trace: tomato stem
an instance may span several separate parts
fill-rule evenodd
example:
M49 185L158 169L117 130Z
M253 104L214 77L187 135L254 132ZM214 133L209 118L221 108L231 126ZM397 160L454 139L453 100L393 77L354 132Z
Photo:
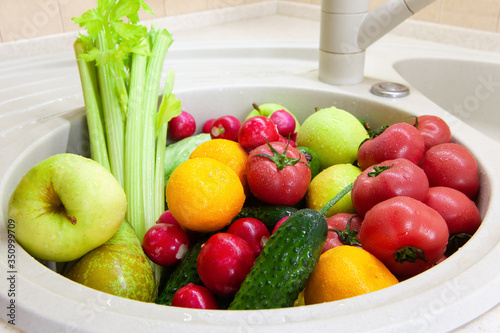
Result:
M446 256L449 256L455 252L462 246L472 237L470 234L464 233L457 233L450 236L449 239L446 252L445 253Z
M297 163L301 161L300 158L295 158L289 157L287 156L287 152L289 144L290 141L288 140L285 148L283 152L284 153L280 153L266 140L266 141L273 155L261 154L257 154L253 156L259 156L268 158L276 164L278 170L282 170L287 166L293 166L297 164Z
M399 263L408 262L414 263L418 260L422 260L425 262L427 262L424 251L422 249L414 247L408 246L406 246L399 249L395 252L395 261Z
M379 129L373 130L368 130L369 138L364 139L360 144L358 147L361 147L365 142L375 138L376 137L382 134L389 126L390 125L383 125L385 126L381 126Z
M328 230L331 230L336 232L337 233L340 240L344 245L356 245L361 246L361 244L357 238L358 232L357 230L353 229L350 228L350 224L353 217L350 217L348 220L344 231L340 230L336 228L328 228Z
M389 169L395 165L391 165L389 166L373 166L374 171L367 173L367 176L372 177L376 177L382 173L384 171Z
M416 116L414 116L415 120L415 124L413 126L418 129L418 117Z

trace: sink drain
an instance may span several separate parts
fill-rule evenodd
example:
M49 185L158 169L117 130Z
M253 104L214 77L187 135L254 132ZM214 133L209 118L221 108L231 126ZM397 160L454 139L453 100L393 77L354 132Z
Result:
M404 85L398 83L388 82L381 82L373 85L370 90L373 94L381 97L392 98L399 98L403 97L408 96L410 91L408 87Z

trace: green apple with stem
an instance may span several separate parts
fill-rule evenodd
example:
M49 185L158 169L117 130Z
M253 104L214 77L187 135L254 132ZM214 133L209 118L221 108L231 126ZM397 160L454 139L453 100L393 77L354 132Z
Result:
M295 120L296 125L295 130L296 133L300 127L300 123L296 117L286 108L278 104L274 103L266 103L258 105L254 102L252 105L254 109L250 112L246 118L247 119L254 116L264 116L270 118L272 114L276 111L280 110L284 110L291 114L292 116Z
M10 198L8 206L8 218L15 223L15 234L17 242L32 256L39 259L60 262L71 261L81 257L88 252L108 241L118 229L125 216L127 205L126 196L122 187L109 171L97 162L76 154L62 153L50 157L38 163L25 174L18 184Z
M336 164L352 163L356 161L359 146L363 141L369 137L367 131L361 122L352 114L344 110L333 107L329 107L317 111L309 116L302 124L297 134L296 142L298 146L304 146L309 148L317 154L321 163L320 168L322 170Z

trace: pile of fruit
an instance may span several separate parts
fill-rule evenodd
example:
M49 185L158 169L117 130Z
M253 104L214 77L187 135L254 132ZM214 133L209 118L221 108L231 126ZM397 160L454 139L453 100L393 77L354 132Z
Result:
M206 122L201 133L196 133L196 120L181 107L173 92L174 74L168 70L162 101L158 106L159 84L165 55L172 40L168 31L138 26L138 9L151 10L142 0L119 1L101 0L96 8L73 20L90 33L78 37L75 48L87 113L92 159L72 154L55 155L37 164L22 178L11 196L8 207L9 223L15 225L15 240L36 259L66 263L60 273L76 282L97 290L129 299L183 307L232 310L278 308L327 302L360 295L386 288L430 269L457 251L476 231L481 223L481 215L474 201L479 190L479 174L477 162L466 147L453 142L449 126L439 117L428 115L415 117L407 123L397 123L374 129L347 111L332 107L314 111L301 123L289 110L278 104L255 104L245 120L226 115Z
M411 123L396 123L374 130L348 112L334 107L319 110L310 115L302 124L285 108L276 104L262 104L254 109L243 122L230 115L207 121L198 135L194 118L184 110L170 121L168 133L170 143L166 151L165 179L166 209L140 242L125 219L127 201L121 188L111 173L92 160L70 154L54 155L32 168L21 181L12 196L9 206L9 218L16 222L16 239L30 254L39 259L72 262L64 274L69 278L92 288L120 296L167 305L206 309L252 309L275 308L321 303L360 295L388 287L425 271L451 255L473 235L481 223L481 216L474 201L479 189L479 172L475 159L464 146L452 142L450 129L442 119L432 115L415 117ZM120 285L109 284L108 267L130 272ZM62 230L72 230L56 243L53 238ZM155 278L151 265L161 268L161 273ZM119 228L125 228L127 232L115 233Z
M428 115L415 118L412 123L397 123L373 130L348 112L332 107L317 111L300 124L286 108L275 104L266 104L256 107L243 122L229 115L207 121L203 127L204 134L195 135L194 130L182 133L174 123L195 122L185 111L169 126L171 133L178 132L175 145L183 145L186 137L202 136L202 143L188 144L189 155L174 169L166 185L168 209L144 237L143 246L150 259L165 267L156 303L198 308L252 309L273 308L333 301L382 289L414 276L436 265L454 252L469 239L481 223L480 213L473 200L479 189L479 172L475 159L465 147L452 142L450 129L441 118ZM328 202L335 197L334 204Z

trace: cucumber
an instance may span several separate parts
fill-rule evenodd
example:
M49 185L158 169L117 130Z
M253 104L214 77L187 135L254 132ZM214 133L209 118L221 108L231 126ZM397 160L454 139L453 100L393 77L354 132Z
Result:
M264 309L292 307L299 294L304 288L307 280L317 263L327 236L327 223L324 215L317 211L309 209L303 209L296 212L281 225L268 241L262 252L256 260L254 265L239 289L228 309L231 310Z
M172 273L162 289L159 290L155 303L165 305L171 305L173 297L177 290L190 283L202 285L202 283L197 271L196 261L199 253L200 253L202 245L206 242L207 238L204 238L197 242L188 252Z
M232 221L235 221L241 218L250 217L255 218L259 220L264 223L270 232L273 230L276 223L284 217L289 216L298 211L296 207L281 205L263 205L261 206L252 206L244 207L240 212Z

